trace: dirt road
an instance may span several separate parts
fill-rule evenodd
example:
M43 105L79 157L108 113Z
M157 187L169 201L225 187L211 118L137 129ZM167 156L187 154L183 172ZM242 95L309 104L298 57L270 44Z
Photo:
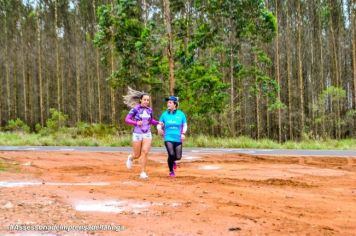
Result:
M148 180L140 180L138 163L131 171L125 168L126 153L40 152L10 152L2 151L0 155L0 235L84 235L269 235L356 235L356 159L348 158L249 156L236 154L194 154L194 156L184 156L178 167L176 179L169 177L164 154L151 153L149 157Z

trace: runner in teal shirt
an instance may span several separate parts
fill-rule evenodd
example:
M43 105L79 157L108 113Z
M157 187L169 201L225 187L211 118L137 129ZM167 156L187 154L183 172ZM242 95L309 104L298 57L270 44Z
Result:
M182 136L184 124L187 124L186 117L184 113L180 110L176 110L172 111L166 110L161 116L159 120L160 122L164 123L164 141L169 141L182 143Z
M178 98L174 96L170 96L169 98L166 98L167 104L167 109L161 116L159 120L162 125L163 123L163 130L161 125L157 126L160 134L164 136L164 140L165 144L168 154L168 160L167 160L170 173L169 172L169 176L175 177L175 172L173 171L177 169L176 160L180 160L182 156L182 143L185 138L185 134L187 130L187 120L185 115L182 111L177 109L179 104Z

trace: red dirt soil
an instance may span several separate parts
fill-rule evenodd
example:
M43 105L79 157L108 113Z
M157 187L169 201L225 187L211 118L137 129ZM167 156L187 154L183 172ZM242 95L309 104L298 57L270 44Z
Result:
M146 180L139 179L140 168L137 162L131 170L126 169L125 164L127 153L94 152L0 152L0 235L77 235L267 235L356 235L356 158L257 156L233 154L187 154L179 164L175 178L169 177L165 153L150 153L147 172L150 177ZM116 227L108 231L102 230L66 231L62 230L30 231L10 230L10 226L24 227L59 226L59 225L88 227L101 225Z

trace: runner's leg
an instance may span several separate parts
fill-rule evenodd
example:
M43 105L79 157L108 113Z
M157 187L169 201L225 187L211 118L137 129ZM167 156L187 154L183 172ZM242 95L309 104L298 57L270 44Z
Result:
M134 141L132 142L133 154L132 159L138 159L140 157L141 153L142 142L144 141L140 140L138 141Z
M141 150L142 138L137 134L133 133L132 138L132 154L128 155L128 157L126 162L126 166L129 170L130 169L132 168L134 159L136 159L140 156Z
M166 141L165 144L168 155L168 159L167 160L170 173L171 172L173 172L173 166L175 158L175 155L174 144L171 142Z
M141 163L141 172L146 172L146 168L148 155L149 151L150 151L152 139L150 138L144 138L142 142L141 157L140 155Z
M176 143L175 146L175 160L181 160L182 156L182 143Z

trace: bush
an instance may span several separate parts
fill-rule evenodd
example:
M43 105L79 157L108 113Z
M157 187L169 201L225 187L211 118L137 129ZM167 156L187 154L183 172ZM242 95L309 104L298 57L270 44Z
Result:
M35 127L35 131L38 133L40 133L43 127L38 123L36 123Z
M60 129L65 127L68 119L68 115L61 112L53 108L51 108L50 111L50 117L46 122L46 126L47 128L51 133L59 131Z
M78 122L76 125L77 135L83 136L86 137L90 137L97 136L101 137L109 135L115 135L117 131L117 130L114 126L110 125L100 124L90 124L83 122Z
M5 131L20 132L26 133L30 133L30 128L25 122L18 118L15 120L9 120L7 125L5 127Z

